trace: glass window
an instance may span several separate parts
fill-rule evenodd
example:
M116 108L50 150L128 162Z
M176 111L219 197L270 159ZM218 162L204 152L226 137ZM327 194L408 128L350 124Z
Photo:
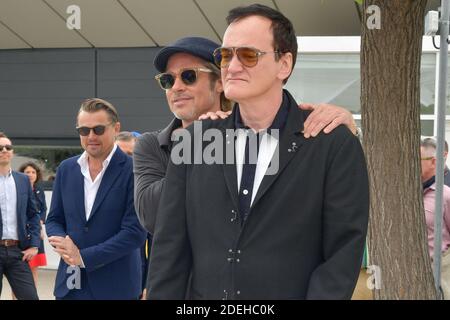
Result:
M421 120L421 135L424 136L433 136L434 132L434 121L432 120Z
M436 54L432 53L423 54L421 60L421 83L420 98L421 114L434 114L435 94L435 83L436 61Z
M447 101L446 106L447 104L446 111L446 115L449 116L450 116L450 83L448 80L447 82ZM448 76L450 76L450 54L448 57ZM448 124L445 126L448 127Z
M297 101L317 103L322 102L334 104L348 108L354 114L361 114L360 101L360 58L359 53L350 53L348 54L300 54L293 72L286 86ZM421 63L421 114L434 114L436 57L436 53L423 53ZM448 112L450 115L450 104Z
M56 169L62 161L71 157L83 153L81 147L59 146L31 146L27 145L21 146L16 145L14 149L15 155L12 162L12 168L17 171L21 165L26 162L32 161L39 165L42 171L42 184L45 189L51 189L56 173Z
M360 112L360 57L358 52L354 54L302 54L298 56L296 65L292 74L288 81L286 87L293 95L296 100L300 102L323 103L329 103L344 106L349 109L352 113L359 114Z

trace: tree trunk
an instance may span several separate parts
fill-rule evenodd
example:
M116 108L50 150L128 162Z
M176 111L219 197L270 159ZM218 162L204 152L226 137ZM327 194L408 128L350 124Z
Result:
M368 240L370 264L381 272L381 288L374 290L375 299L435 299L436 295L427 243L427 234L423 206L419 151L420 141L420 67L424 16L427 0L365 0L363 4L361 50L361 95L363 140L370 180L370 218ZM370 5L376 5L380 8L381 18L381 29L369 29L365 21L372 15L366 11Z

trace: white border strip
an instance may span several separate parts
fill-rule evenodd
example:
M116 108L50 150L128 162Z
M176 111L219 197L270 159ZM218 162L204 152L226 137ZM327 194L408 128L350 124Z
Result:
M298 44L299 48L297 52L302 53L347 53L345 52L351 53L360 52L360 36L350 36L346 37L340 36L334 37L297 37ZM434 47L432 43L432 37L428 36L424 36L422 43L422 52L439 52ZM435 37L437 44L439 46L439 36ZM450 52L450 46L449 49Z

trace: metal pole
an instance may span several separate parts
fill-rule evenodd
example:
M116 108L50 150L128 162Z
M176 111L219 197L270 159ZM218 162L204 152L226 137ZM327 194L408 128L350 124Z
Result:
M436 289L439 297L441 297L440 291L441 275L441 256L443 209L443 195L444 173L444 151L445 129L445 112L447 100L447 81L448 45L447 41L449 33L450 0L441 0L440 33L439 81L437 115L438 113L437 130L437 149L436 189L435 210L434 233L434 276Z

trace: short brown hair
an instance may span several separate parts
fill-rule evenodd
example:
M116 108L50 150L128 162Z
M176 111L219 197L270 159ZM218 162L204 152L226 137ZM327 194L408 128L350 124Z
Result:
M6 135L5 133L0 131L0 138L5 138L9 139Z
M118 114L118 113L115 107L109 102L105 100L98 98L91 98L83 101L80 107L78 114L79 115L82 111L90 113L96 112L102 110L103 110L107 113L109 117L111 122L114 124L118 122L119 121Z
M32 167L36 172L37 177L35 183L35 184L41 181L42 179L42 172L39 166L35 163L30 161L25 163L20 166L19 171L20 172L24 173L25 169L28 167Z

